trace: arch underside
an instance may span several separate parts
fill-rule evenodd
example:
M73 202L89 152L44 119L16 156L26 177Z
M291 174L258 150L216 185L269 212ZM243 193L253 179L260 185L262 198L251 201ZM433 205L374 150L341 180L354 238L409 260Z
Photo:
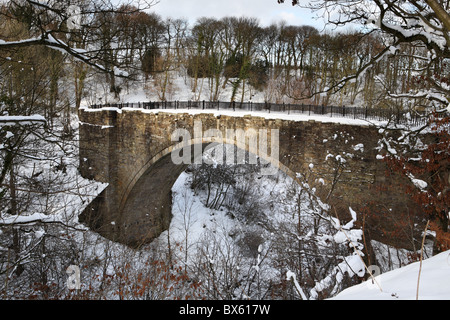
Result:
M169 149L171 152L167 152L156 161L149 166L132 187L120 211L120 217L118 227L120 230L120 242L126 243L132 246L137 246L150 241L159 235L163 231L168 229L171 221L172 197L171 189L181 173L185 171L190 163L194 163L194 160L199 158L194 151L197 145L193 144L189 146L191 149L191 162L187 163L175 164L171 156L172 152L179 153L179 149ZM277 169L281 169L294 178L293 172L283 165L277 162ZM203 152L204 150L218 144L213 142L206 142L201 145ZM271 160L264 159L266 162Z

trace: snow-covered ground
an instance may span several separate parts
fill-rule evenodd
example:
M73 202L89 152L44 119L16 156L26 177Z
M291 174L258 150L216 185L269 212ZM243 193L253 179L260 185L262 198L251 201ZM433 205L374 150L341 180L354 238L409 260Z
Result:
M185 263L190 264L198 257L201 242L205 240L205 233L210 232L220 236L223 241L234 242L229 235L236 237L236 233L244 233L249 226L236 219L230 217L226 211L214 210L205 207L203 198L195 194L188 186L191 174L185 172L181 174L179 178L173 187L173 218L169 230L162 234L159 240L163 242L167 240L167 232L170 232L170 237L174 243L180 243L182 248L188 248L189 254ZM382 269L395 270L382 273L376 277L376 284L370 280L344 290L332 299L341 300L416 299L417 285L419 270L419 262L414 263L404 266L408 259L406 250L389 248L380 243L373 243L379 254L384 255L388 249L397 258L389 259L389 263L381 261ZM450 299L450 251L431 258L431 248L428 244L426 248L420 276L419 299ZM353 270L360 276L365 274L364 265L360 257L355 253L348 256L336 267L337 273L330 272L326 277L317 282L315 287L307 289L298 283L293 272L288 271L285 276L296 284L299 299L304 298L315 299L321 289L340 281L345 274L354 275ZM293 199L286 198L286 178L281 174L279 181L259 180L260 186L260 199L270 201L271 197L282 201L287 209L274 210L265 212L271 212L272 216L268 217L268 221L281 221L289 223L294 223L290 216L285 214L295 206ZM265 271L262 277L274 276L275 270L266 267L272 257L270 252L266 250ZM342 233L335 230L333 234L323 234L317 238L319 242L330 237L337 241ZM352 235L353 245L358 244L358 229L348 229L345 234ZM272 239L266 238L258 249L260 253L270 247ZM315 213L306 205L302 210L311 216ZM255 264L251 268L258 269L264 265ZM258 229L263 237L268 236L262 229ZM211 256L210 260L212 264L217 257ZM249 264L256 263L252 259ZM285 250L293 250L292 247Z
M420 300L450 300L450 251L446 251L422 261L422 267L419 262L415 262L406 266L381 274L375 277L376 282L371 280L346 289L333 298L335 300L413 300L417 298Z

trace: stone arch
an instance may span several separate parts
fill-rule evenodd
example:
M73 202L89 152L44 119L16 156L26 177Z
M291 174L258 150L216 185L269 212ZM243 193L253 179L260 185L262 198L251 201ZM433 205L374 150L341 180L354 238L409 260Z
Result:
M247 152L255 154L266 162L271 164L271 165L279 170L281 170L296 180L296 174L280 161L266 154L259 154L258 149L251 148L250 144L242 144L238 141L229 139L225 137L219 141L214 137L204 137L200 140L196 139L191 139L184 142L184 144L177 144L171 145L159 152L148 160L134 175L130 180L124 190L120 198L119 208L121 212L129 195L136 183L149 168L164 157L175 152L180 148L198 145L202 145L202 152L210 145L214 143L221 143L235 146ZM190 153L195 157L194 151ZM191 162L192 164L194 160L193 157Z
M163 231L168 229L171 221L171 205L172 197L171 190L173 185L180 175L197 157L202 156L205 149L218 141L213 138L204 138L200 140L191 139L181 144L172 145L159 152L145 163L137 172L128 185L123 194L120 201L120 218L118 222L122 239L121 242L125 242L132 246L138 246L151 240L157 236ZM174 164L171 157L172 152L178 152L185 147L191 148L191 162L187 164ZM295 173L282 163L268 155L261 155L261 157L266 163L270 163L277 171L281 170L294 179L297 178ZM256 152L250 149L247 144L244 146L233 140L223 139L220 143L222 144L233 145L249 153ZM201 145L202 154L198 155L193 152L194 147Z

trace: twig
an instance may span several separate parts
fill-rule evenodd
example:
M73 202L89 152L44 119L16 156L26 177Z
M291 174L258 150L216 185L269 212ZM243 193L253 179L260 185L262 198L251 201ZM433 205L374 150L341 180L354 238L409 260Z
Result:
M423 256L423 252L425 239L427 231L429 224L430 221L428 220L423 234L421 247L420 262L418 277L417 283L416 296L416 300L418 300L419 290L420 277L421 273Z
M347 234L343 229L340 223L339 224L339 229L345 236L351 245L352 246L364 265L366 270L369 274L372 279L373 283L375 283L378 287L381 293L383 291L381 287L372 273L368 268L366 264L359 251ZM335 208L333 207L336 216L339 221L338 216Z

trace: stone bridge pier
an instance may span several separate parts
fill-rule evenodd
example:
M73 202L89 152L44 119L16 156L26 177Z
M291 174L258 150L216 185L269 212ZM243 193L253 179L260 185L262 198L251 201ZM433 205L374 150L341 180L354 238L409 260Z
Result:
M270 157L266 159L295 179L301 179L316 189L316 194L330 205L339 218L344 221L350 218L349 207L359 214L358 223L364 222L365 237L386 242L382 230L390 229L389 222L384 219L385 215L406 210L417 210L417 205L401 191L406 181L398 175L390 174L384 162L378 159L378 142L381 137L376 126L359 124L355 125L314 121L301 121L273 119L248 115L239 117L206 113L193 114L187 113L172 113L153 110L111 109L79 109L80 131L80 169L83 177L110 184L107 188L90 204L80 216L80 220L107 238L136 247L152 240L169 227L171 216L171 189L178 176L188 167L186 163L174 163L171 153L179 151L180 141L193 150L203 149L215 141L214 137L202 136L195 140L195 127L200 123L202 132L213 130L226 136L227 130L258 132L258 139L267 138L268 146L267 155L274 156L275 141L278 147L276 159ZM241 144L235 139L227 138L225 143L234 144L246 151L255 152L251 143ZM194 139L172 141L172 134L180 129ZM369 210L369 214L362 219L362 214Z

